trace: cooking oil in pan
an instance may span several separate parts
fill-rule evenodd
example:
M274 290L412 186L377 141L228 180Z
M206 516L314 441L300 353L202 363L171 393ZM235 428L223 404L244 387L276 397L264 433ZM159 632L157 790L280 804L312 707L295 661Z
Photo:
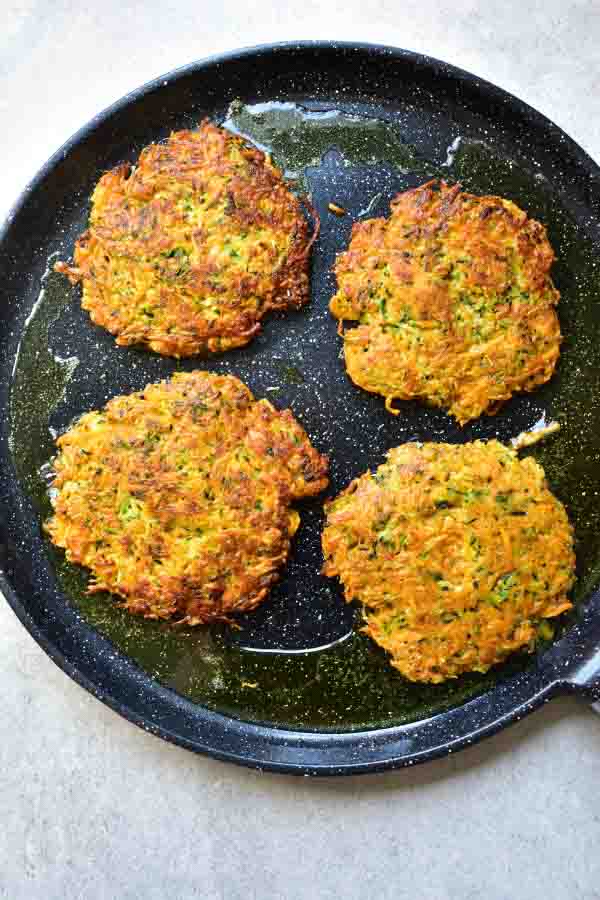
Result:
M384 165L417 183L432 177L443 177L477 193L495 193L510 198L546 225L558 258L553 274L563 297L559 309L565 339L559 369L551 383L531 396L532 424L542 413L562 423L559 435L529 451L544 465L551 485L567 507L576 532L580 580L573 596L580 601L599 580L600 481L600 338L598 250L573 221L557 190L536 173L535 163L520 165L480 141L454 138L443 161L428 161L389 123L332 109L311 109L291 103L272 103L246 107L234 103L225 124L263 147L289 176L308 184L307 170L316 170L333 147L342 155L345 168ZM253 645L225 627L182 629L129 616L109 595L86 595L87 575L65 561L63 555L50 546L47 550L63 590L85 618L151 675L195 701L236 717L286 726L337 730L384 726L419 719L459 703L493 685L500 678L535 662L519 656L487 675L469 675L443 685L412 685L391 669L383 653L359 632L359 613L351 634L344 627L334 641L306 648L310 652ZM15 367L11 402L12 448L19 477L44 518L51 511L41 467L53 454L53 436L49 430L50 418L63 402L66 386L75 395L79 377L75 359L63 359L49 350L48 337L55 320L66 312L76 293L61 276L49 275L43 293L25 329ZM467 439L496 435L509 440L510 406L494 419L482 419L464 431ZM309 356L301 372L278 361L280 380L311 391ZM383 192L379 188L356 215L365 218L377 208ZM304 512L305 527L320 528L319 512ZM306 319L323 315L322 310L308 309ZM319 591L336 591L324 579ZM321 561L316 555L311 564L317 572ZM166 362L165 377L176 367ZM344 399L340 398L339 414L344 415Z

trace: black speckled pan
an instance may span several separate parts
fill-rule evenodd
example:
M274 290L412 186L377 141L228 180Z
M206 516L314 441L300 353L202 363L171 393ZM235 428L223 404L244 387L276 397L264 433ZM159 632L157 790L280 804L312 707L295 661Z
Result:
M593 699L600 697L600 510L598 495L600 479L600 168L550 121L498 88L435 60L387 47L307 42L256 48L187 66L134 92L95 118L50 159L19 200L2 231L0 267L3 301L0 313L0 586L21 621L57 664L100 699L145 729L196 751L259 768L309 774L341 774L383 770L429 760L490 735L560 693L574 691ZM128 617L109 596L85 595L86 575L65 562L44 540L39 526L49 509L41 467L52 457L52 437L83 412L102 405L107 398L195 366L238 374L258 396L292 408L318 448L331 456L331 495L368 467L378 466L389 448L410 439L460 441L496 437L506 441L545 417L560 420L561 434L530 450L544 464L551 485L566 505L576 530L579 573L574 612L563 620L554 641L532 656L519 656L485 676L473 675L438 686L411 685L389 667L383 654L357 631L357 611L344 604L335 582L320 577L321 499L303 505L303 523L282 580L263 607L241 620L241 629L211 628L187 630ZM176 128L192 127L205 116L227 123L270 150L289 175L311 191L323 228L313 256L312 303L302 312L270 319L251 346L222 356L180 363L116 345L80 308L78 292L48 270L58 255L69 259L75 238L85 225L90 193L100 174ZM546 224L558 258L553 275L562 295L560 314L565 339L559 369L548 386L516 398L499 413L460 430L444 413L407 403L397 418L385 413L382 399L357 390L345 376L335 324L326 309L335 284L330 270L336 253L346 245L353 219L386 213L392 195L435 175L461 182L467 190L505 195ZM328 212L329 201L348 211L341 217Z

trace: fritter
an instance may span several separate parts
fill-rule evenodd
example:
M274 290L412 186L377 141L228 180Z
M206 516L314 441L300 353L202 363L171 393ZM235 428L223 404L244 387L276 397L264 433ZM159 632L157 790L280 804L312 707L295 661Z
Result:
M160 354L184 358L202 351L222 351L248 343L260 329L260 321L268 311L300 307L309 299L309 252L312 241L299 199L290 192L280 172L263 153L229 132L206 121L195 131L173 132L165 143L153 144L142 151L136 165L123 164L103 175L93 192L89 228L76 242L73 267L59 262L55 268L83 285L82 303L94 322L115 335L118 345L143 345Z
M413 682L440 682L470 671L484 672L518 649L533 649L540 635L548 638L554 630L547 621L571 607L567 594L574 582L573 533L564 508L549 490L542 467L530 458L520 460L515 451L495 441L477 442L462 445L408 443L391 450L384 465L355 479L327 508L327 519L322 538L326 575L340 577L347 601L358 600L363 606L366 633L390 655L391 664Z
M335 269L339 288L329 307L336 318L360 323L344 332L345 361L349 377L362 389L385 396L387 409L394 414L393 400L418 399L448 410L462 424L484 413L493 414L516 391L531 390L550 379L558 359L561 336L556 310L559 295L549 275L554 255L544 227L508 200L493 196L474 196L444 182L433 181L399 195L391 202L391 216L354 223L349 249L337 257Z
M176 374L170 380L147 386L143 391L113 398L102 411L89 412L57 440L58 453L54 462L53 515L44 526L54 544L65 549L68 560L91 569L90 592L107 590L123 598L126 609L152 619L174 619L191 625L229 619L231 614L254 609L266 596L289 552L290 542L299 524L299 513L289 507L297 499L319 493L327 484L327 458L317 452L289 410L279 412L266 400L256 401L248 388L235 377L196 371Z

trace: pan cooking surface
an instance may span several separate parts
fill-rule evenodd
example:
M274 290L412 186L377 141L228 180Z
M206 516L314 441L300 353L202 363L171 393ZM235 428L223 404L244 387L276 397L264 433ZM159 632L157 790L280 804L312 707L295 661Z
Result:
M151 113L144 113L144 98L131 100L130 128L117 122L112 143L105 131L95 139L84 136L71 152L75 161L51 196L52 216L19 265L28 265L28 285L9 300L15 306L6 356L10 380L10 449L20 500L13 505L11 529L20 534L51 618L66 608L110 639L115 660L124 653L152 678L201 705L242 720L295 728L341 731L386 727L429 717L537 668L541 657L520 656L484 676L473 674L439 686L412 685L391 669L383 653L359 632L360 613L343 602L337 583L320 575L323 496L301 505L302 525L279 583L259 610L240 618L240 630L218 627L182 629L129 616L107 595L86 596L87 574L71 565L40 536L39 522L50 513L44 469L53 454L53 438L84 412L101 407L111 396L140 389L179 370L198 368L237 375L259 396L291 409L317 448L331 457L331 497L361 473L382 463L387 450L407 440L463 441L493 437L506 441L543 419L560 421L561 433L529 451L543 464L552 488L566 506L576 531L579 578L574 597L579 604L600 579L600 508L598 501L600 442L600 334L597 224L582 181L560 165L560 139L542 141L539 121L529 134L508 110L461 95L453 79L408 78L406 66L391 88L341 53L338 65L322 72L277 65L278 77L257 67L255 79L229 76L225 65L213 73L153 88ZM270 317L251 346L216 356L179 361L116 345L80 308L79 291L50 270L56 258L71 259L74 239L85 227L91 189L102 171L124 160L134 160L143 146L177 128L193 127L206 115L245 135L271 154L301 191L309 190L323 226L312 257L312 302L300 312ZM562 296L559 311L564 340L558 371L548 386L513 399L495 417L483 417L461 430L446 413L405 402L397 418L385 413L383 400L352 386L345 373L335 322L326 309L336 284L331 270L336 254L347 246L353 220L387 214L392 196L434 176L460 182L467 191L506 196L546 225L557 259L552 275ZM578 620L577 610L563 621L563 632ZM347 211L340 217L327 210L330 201Z

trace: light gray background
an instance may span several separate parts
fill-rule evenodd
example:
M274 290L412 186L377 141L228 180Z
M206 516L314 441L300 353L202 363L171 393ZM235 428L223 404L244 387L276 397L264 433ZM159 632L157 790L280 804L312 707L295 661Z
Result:
M197 757L153 738L116 716L69 680L44 656L0 599L0 897L10 900L221 898L357 898L435 900L542 898L549 900L600 898L600 718L574 699L556 701L490 742L426 767L384 776L322 781L263 775ZM240 46L285 39L330 38L386 42L440 57L498 83L546 113L600 161L600 8L598 0L489 0L386 0L331 2L275 0L168 2L5 0L0 9L0 213L4 215L22 187L57 146L100 109L148 79L199 57Z

